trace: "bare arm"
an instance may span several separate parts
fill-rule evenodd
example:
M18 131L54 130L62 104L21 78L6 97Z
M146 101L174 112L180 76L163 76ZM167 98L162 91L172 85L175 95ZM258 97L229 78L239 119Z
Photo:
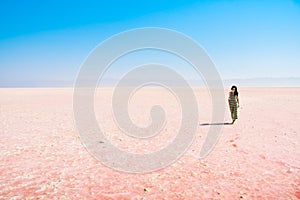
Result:
M237 104L238 102L238 108L240 105L238 96L236 96Z

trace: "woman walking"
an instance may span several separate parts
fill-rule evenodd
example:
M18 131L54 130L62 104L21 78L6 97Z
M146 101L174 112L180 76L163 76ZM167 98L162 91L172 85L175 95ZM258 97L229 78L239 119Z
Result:
M237 114L237 109L239 106L239 101L237 88L236 86L232 86L231 89L230 93L229 91L229 96L228 100L231 114L232 121L233 119L232 124L233 124L238 117Z

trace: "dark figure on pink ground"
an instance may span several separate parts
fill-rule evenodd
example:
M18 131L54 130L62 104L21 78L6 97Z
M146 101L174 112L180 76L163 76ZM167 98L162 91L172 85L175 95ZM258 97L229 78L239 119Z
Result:
M231 86L231 92L230 90L228 99L231 115L232 121L232 125L238 117L237 114L237 109L239 106L239 101L237 87L235 86Z

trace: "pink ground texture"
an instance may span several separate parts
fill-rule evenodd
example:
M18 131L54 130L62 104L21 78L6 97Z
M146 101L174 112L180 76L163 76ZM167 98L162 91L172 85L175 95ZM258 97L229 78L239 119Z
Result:
M209 95L205 88L193 88L199 105L199 126L194 140L187 152L178 160L169 166L154 172L143 174L130 174L116 171L103 165L99 161L89 154L80 141L75 125L72 106L73 98L73 88L67 88L6 88L0 90L0 199L300 199L300 91L300 87L281 88L246 87L239 88L241 105L238 111L239 118L234 125L224 125L221 136L213 151L204 159L197 158L210 125L200 126L204 123L210 123L211 107ZM148 140L138 141L123 134L113 122L110 101L113 92L111 88L102 89L100 94L95 94L95 110L98 122L111 142L119 148L134 152L150 152L163 147L171 141L178 128L180 112L178 108L176 99L165 91L160 89L142 90L132 97L133 104L129 106L129 110L135 123L143 125L149 123L149 108L154 104L159 102L166 108L167 118L167 123L162 133ZM223 122L231 122L227 104L226 116Z

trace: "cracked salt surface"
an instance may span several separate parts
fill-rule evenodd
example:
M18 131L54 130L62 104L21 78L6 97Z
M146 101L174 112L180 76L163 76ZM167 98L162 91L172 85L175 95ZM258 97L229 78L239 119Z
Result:
M234 125L224 126L222 135L214 150L203 160L197 159L209 126L199 126L195 140L184 156L170 166L155 172L144 174L129 174L118 172L104 166L91 156L82 145L75 129L72 107L72 88L37 88L35 89L0 89L0 199L158 199L300 199L300 109L299 105L300 95L300 88L240 88L240 95L241 107L239 111L239 118ZM96 95L95 104L97 119L112 143L122 149L133 152L151 152L164 147L167 143L171 142L178 127L180 109L176 109L177 103L173 97L160 89L144 90L132 100L137 106L131 105L130 110L134 123L147 125L149 118L148 112L152 104L158 101L165 107L168 121L161 133L147 141L138 141L122 133L111 120L110 101L112 90L108 88L103 90L100 96ZM199 123L209 123L211 110L209 96L204 88L195 88L195 92L199 105ZM229 114L227 110L225 122L230 122Z

